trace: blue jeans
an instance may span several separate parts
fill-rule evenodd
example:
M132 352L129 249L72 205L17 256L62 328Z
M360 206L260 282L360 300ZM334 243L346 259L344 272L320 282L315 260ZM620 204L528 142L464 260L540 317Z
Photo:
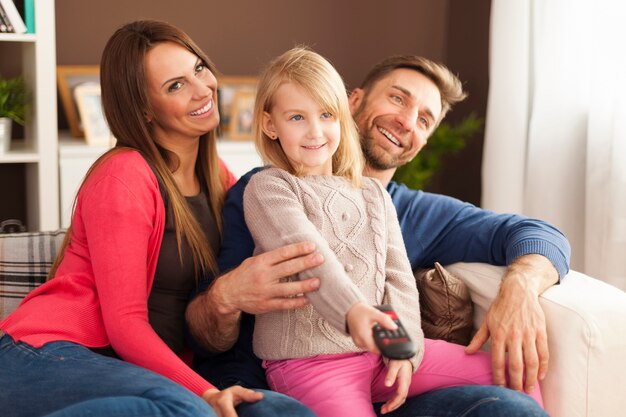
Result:
M14 341L6 335L0 339L0 409L3 417L74 417L79 416L102 417L201 417L215 417L215 413L205 401L185 388L162 376L126 362L97 354L82 346L68 342L51 342L37 349L27 344ZM264 399L254 404L242 404L237 409L239 417L291 416L314 417L311 412L295 400L273 392L264 392Z
M385 417L494 417L498 416L517 417L548 417L547 413L530 397L522 393L506 388L491 386L470 385L466 386L458 386L431 391L412 398L407 398L406 403L394 412L385 415ZM379 416L381 415L379 411L382 404L374 404Z

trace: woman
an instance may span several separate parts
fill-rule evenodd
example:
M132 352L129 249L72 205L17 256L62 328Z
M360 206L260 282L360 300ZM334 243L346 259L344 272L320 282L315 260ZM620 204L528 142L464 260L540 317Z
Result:
M100 158L88 172L76 198L72 223L47 283L30 293L17 310L0 324L6 334L0 341L0 406L3 416L63 416L82 415L105 416L203 416L308 415L312 414L302 406L286 397L272 403L285 415L259 399L279 394L254 392L237 386L221 391L192 371L179 357L184 345L184 313L188 294L202 274L216 274L215 256L220 240L220 212L225 190L234 179L217 157L214 130L219 124L214 65L186 34L166 22L139 21L125 25L114 33L104 49L101 64L101 83L104 112L118 145Z

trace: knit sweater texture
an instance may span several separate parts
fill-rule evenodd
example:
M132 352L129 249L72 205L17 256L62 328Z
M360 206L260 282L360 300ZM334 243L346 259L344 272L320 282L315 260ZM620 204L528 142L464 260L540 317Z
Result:
M386 187L396 209L406 248L412 268L432 267L435 261L445 265L456 262L482 262L497 265L507 265L520 256L536 253L546 256L553 264L562 278L568 273L571 248L565 236L555 227L541 220L513 214L503 214L481 209L470 204L448 196L411 189L392 181ZM268 388L261 362L254 354L252 348L252 339L255 316L243 313L239 337L232 348L220 354L210 354L194 344L196 356L196 368L203 376L212 378L221 388L236 384L243 384L249 387ZM226 271L237 266L254 252L254 243L244 219L243 196L249 181L264 168L255 168L243 176L228 192L223 211L223 225L224 235L218 261L221 270ZM209 279L200 283L197 293L206 289L213 280Z
M189 368L158 336L149 323L147 303L154 277L165 224L165 210L157 179L144 158L136 151L116 153L97 167L84 184L78 196L72 222L72 238L54 278L28 294L15 312L0 323L0 328L16 340L27 343L37 348L52 341L69 341L91 348L102 348L110 345L122 359L165 376L199 395L213 386Z
M308 357L323 354L331 354L360 351L346 332L346 314L355 303L363 302L369 305L392 304L418 349L418 354L411 360L416 370L423 355L423 335L420 325L418 295L394 207L388 194L379 182L365 177L361 188L354 187L342 176L312 176L296 177L281 169L269 168L252 178L244 194L244 210L246 221L255 242L255 254L262 253L289 244L304 241L314 242L325 261L322 265L299 274L294 279L321 278L320 290L307 294L312 304L300 309L266 313L257 316L254 333L254 351L262 359L275 360Z

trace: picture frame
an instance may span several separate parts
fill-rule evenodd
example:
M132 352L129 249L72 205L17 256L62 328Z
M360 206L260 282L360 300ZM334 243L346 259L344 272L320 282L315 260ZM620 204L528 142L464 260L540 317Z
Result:
M241 91L236 91L233 97L231 108L231 113L229 131L229 138L233 140L253 140L253 134L252 127L255 99L256 93L253 91L239 90Z
M71 135L78 138L85 137L85 133L82 127L77 104L75 98L75 89L80 85L88 84L100 86L99 73L99 66L95 65L76 65L74 66L57 66L57 84L61 102L69 127Z
M233 109L233 103L236 93L241 92L245 92L252 93L255 97L258 81L258 77L252 76L218 76L218 108L220 116L220 123L218 136L223 139L230 139L241 140L247 136L251 140L252 135L239 135L235 132L236 137L232 137L231 127L236 124L230 122ZM249 100L249 94L246 96L241 96L240 100Z
M86 83L75 86L74 94L78 109L79 115L87 144L91 146L112 146L115 141L111 133L105 118L102 106L100 85Z

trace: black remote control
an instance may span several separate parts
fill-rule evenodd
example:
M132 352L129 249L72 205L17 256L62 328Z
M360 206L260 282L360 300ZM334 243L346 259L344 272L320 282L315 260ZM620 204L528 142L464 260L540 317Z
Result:
M391 317L394 322L397 326L397 330L389 330L377 324L373 328L373 334L375 342L382 355L390 359L408 359L412 357L416 354L416 348L399 319L397 315L390 305L382 305L375 307Z

